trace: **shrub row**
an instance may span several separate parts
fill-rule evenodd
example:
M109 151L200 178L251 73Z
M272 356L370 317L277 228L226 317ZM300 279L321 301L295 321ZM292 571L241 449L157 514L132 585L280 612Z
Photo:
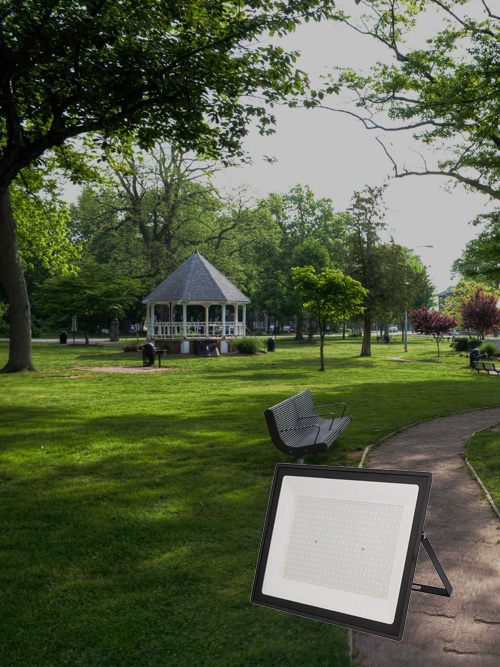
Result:
M256 354L259 352L263 351L263 345L262 341L257 339L248 337L234 340L233 343L234 347L238 350L239 353L248 354Z

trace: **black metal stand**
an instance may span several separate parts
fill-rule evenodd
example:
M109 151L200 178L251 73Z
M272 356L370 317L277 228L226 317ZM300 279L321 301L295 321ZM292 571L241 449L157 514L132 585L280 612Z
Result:
M421 542L443 584L445 588L441 588L414 583L413 582L412 590L448 597L450 597L453 589L425 533L422 534Z

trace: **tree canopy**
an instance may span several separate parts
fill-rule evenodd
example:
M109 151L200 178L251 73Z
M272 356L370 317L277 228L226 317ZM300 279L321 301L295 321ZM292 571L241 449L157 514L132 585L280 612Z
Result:
M386 46L392 60L375 64L368 76L349 69L332 75L332 89L343 88L353 94L355 107L336 109L358 116L368 130L376 131L378 140L385 130L387 134L407 129L422 145L440 149L435 163L428 150L416 166L401 165L397 156L390 155L387 144L382 143L392 162L396 176L431 174L443 175L500 200L500 94L497 83L500 64L500 16L494 12L488 0L429 0L417 3L412 0L372 0L363 4L363 16L350 17L340 11L338 17L355 30ZM429 16L427 34L420 20L425 11Z
M483 340L492 329L496 330L500 329L500 311L496 306L498 298L495 294L486 294L479 285L468 300L463 300L460 306L460 316L463 325L478 332Z
M424 273L413 270L409 271L405 259L404 249L393 242L384 242L381 236L386 226L384 221L385 211L383 200L385 187L368 187L361 192L354 193L348 211L351 221L344 248L346 260L346 273L360 282L367 291L364 302L363 323L364 332L361 352L361 356L371 356L371 335L372 325L378 317L386 321L409 306L414 295L423 283Z
M324 339L328 324L347 319L353 315L362 312L364 299L367 295L367 291L359 282L335 269L325 269L317 273L313 266L292 267L292 275L295 287L300 296L302 307L309 313L310 317L317 321L320 337L320 371L324 371Z
M308 86L307 75L294 67L298 55L272 43L273 38L294 30L303 18L318 20L331 14L331 3L326 0L258 1L245 4L235 0L204 0L177 2L124 0L117 2L61 0L57 2L5 0L0 7L0 237L0 273L10 307L12 336L8 362L3 371L31 370L30 305L18 249L17 232L8 191L17 175L53 150L61 167L72 172L75 179L83 162L74 138L94 136L96 144L104 150L132 133L143 148L152 146L155 141L167 139L205 156L242 156L241 142L250 121L256 119L262 132L269 132L274 120L270 106L294 93L302 94Z
M489 213L480 215L472 223L481 229L476 238L468 242L461 256L453 263L453 271L467 279L478 281L498 284L500 280L500 209Z
M495 295L496 291L492 286L478 282L474 280L461 279L451 290L450 294L447 296L441 309L443 314L454 317L463 328L469 326L462 322L462 316L461 312L462 304L471 300L479 289L484 295Z
M92 263L88 263L83 266L78 275L55 276L47 279L39 288L35 302L42 313L59 318L62 326L68 326L70 319L73 315L77 316L79 326L84 333L87 345L89 342L89 330L98 325L108 324L111 319L123 317L127 308L136 302L141 293L141 288L139 282L129 278L116 276L111 269Z
M256 302L265 308L277 322L297 317L297 338L302 339L303 311L292 280L291 268L295 266L303 267L309 265L318 271L331 266L340 268L344 257L343 248L348 222L346 216L335 212L332 200L326 197L317 198L309 186L298 184L285 193L272 193L261 201L261 205L269 211L278 236L278 245L270 244L263 248L260 258L262 269L255 292Z
M414 310L410 315L410 322L416 332L432 336L437 343L438 356L440 356L440 351L439 344L448 332L457 325L456 319L448 315L443 315L424 306L419 309Z

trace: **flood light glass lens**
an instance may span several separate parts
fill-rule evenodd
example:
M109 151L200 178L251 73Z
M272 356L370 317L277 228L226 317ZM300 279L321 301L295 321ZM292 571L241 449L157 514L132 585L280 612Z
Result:
M282 576L287 579L383 599L387 597L404 506L376 503L336 500L298 496L295 500L295 505Z

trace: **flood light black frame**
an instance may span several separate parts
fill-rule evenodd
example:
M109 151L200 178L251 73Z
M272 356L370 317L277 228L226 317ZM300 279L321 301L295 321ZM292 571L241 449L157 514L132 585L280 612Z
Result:
M275 471L251 597L253 603L360 631L396 640L402 638L409 603L410 594L412 590L446 596L451 596L452 588L423 530L426 511L432 480L431 473L417 472L287 464L277 464ZM418 491L404 563L394 620L391 624L376 620L368 619L269 595L263 594L262 590L283 479L287 475L314 478L320 478L418 485ZM444 588L414 584L413 580L419 549L422 543L444 585Z

